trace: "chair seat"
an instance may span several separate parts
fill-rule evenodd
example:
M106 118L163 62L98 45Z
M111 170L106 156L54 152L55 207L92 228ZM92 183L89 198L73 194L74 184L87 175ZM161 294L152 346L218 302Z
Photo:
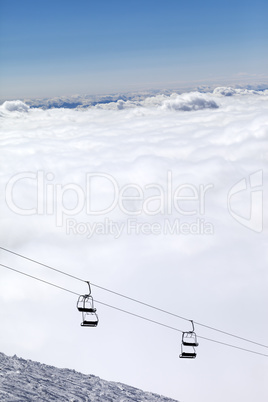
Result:
M95 313L96 312L96 308L90 308L78 307L78 311L83 312Z
M194 353L182 352L179 357L182 358L196 358L196 353Z
M185 341L184 341L181 343L185 346L190 346L197 347L198 345L198 343L194 342L193 343Z
M81 326L92 327L96 327L98 325L98 321L83 321L81 324Z

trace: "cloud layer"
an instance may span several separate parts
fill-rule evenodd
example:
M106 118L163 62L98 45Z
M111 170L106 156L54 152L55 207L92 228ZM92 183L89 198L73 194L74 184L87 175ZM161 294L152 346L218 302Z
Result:
M85 279L195 320L265 343L266 328L263 322L263 306L267 304L266 278L267 256L267 214L259 207L251 209L251 199L261 200L251 190L262 192L264 201L267 196L267 146L268 128L267 119L268 91L217 88L212 93L159 94L144 98L116 99L82 108L67 109L63 108L45 110L28 106L20 101L5 102L0 108L2 158L1 193L7 195L7 201L3 197L0 204L2 222L1 245ZM229 349L204 341L200 342L197 359L191 367L177 359L180 348L180 334L139 320L99 305L100 327L96 330L84 332L79 326L80 318L72 295L1 269L0 301L7 304L0 316L6 331L3 336L3 352L92 373L106 379L120 381L182 400L262 400L266 391L262 375L268 368L264 358ZM1 252L1 262L80 293L87 291L84 285ZM183 330L188 330L188 323L166 317L114 297L94 288L94 295L97 299L154 319ZM197 334L229 342L233 341L198 326ZM11 328L15 310L19 338ZM222 377L229 383L236 382L222 391ZM237 346L248 347L252 345L236 342ZM252 380L252 370L259 374Z

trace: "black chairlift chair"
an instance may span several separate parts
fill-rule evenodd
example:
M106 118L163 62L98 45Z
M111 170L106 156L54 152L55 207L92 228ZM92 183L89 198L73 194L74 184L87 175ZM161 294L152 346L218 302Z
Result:
M88 294L79 296L77 303L77 307L78 311L82 312L82 321L81 326L88 327L96 327L98 324L98 316L96 312L96 308L94 308L94 303L93 298L91 295L91 291L90 284L88 281L87 283L89 287L89 292Z
M193 359L196 358L196 353L195 349L198 345L196 333L194 331L194 324L192 320L191 319L192 327L192 331L184 332L182 333L181 350L181 354L178 356L181 358L189 358Z

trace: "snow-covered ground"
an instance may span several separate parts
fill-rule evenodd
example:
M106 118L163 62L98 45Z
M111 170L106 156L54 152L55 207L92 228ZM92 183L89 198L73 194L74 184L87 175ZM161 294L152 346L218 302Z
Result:
M66 401L70 402L89 401L96 402L111 401L126 402L130 401L141 402L171 402L176 400L155 394L143 391L127 385L119 383L106 381L90 374L86 375L70 369L62 369L17 357L15 354L12 358L0 352L0 400L12 402L19 401Z

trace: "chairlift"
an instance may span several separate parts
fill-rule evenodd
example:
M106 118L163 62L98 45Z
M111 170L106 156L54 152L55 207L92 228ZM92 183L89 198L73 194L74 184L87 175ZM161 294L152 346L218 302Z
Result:
M90 282L85 282L88 284L89 288L89 293L85 295L80 295L77 302L77 307L78 311L82 312L82 321L81 326L88 327L96 327L98 324L98 316L96 312L97 311L94 305L93 296L92 298L91 293Z
M192 320L191 319L192 327L192 331L186 331L182 333L181 350L181 354L178 356L181 358L196 358L196 352L195 347L197 347L198 343L196 334L194 330L194 324Z

